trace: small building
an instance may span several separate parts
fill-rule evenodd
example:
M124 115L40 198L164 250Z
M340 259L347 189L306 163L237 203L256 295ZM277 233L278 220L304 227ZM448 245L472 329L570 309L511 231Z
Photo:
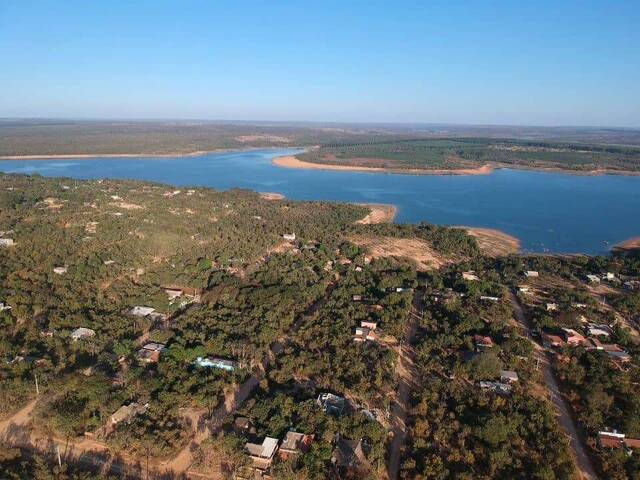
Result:
M599 336L609 337L612 333L612 329L608 325L600 324L590 324L587 328L587 332L588 336L596 337Z
M366 328L372 330L372 331L377 329L378 324L376 321L370 320L364 320L362 321L361 322L361 326L362 328Z
M7 304L6 306L4 302L0 302L0 312L10 310L13 308Z
M218 358L209 359L209 358L198 357L194 362L194 364L200 367L205 368L214 368L229 371L235 371L239 366L238 362L230 360Z
M522 286L518 287L518 292L523 294L527 294L530 293L530 288L527 286Z
M254 468L264 470L268 469L271 465L278 449L278 439L270 437L265 437L261 445L248 442L245 445L245 450L253 461Z
M129 405L125 405L121 406L118 410L111 415L110 419L111 425L115 426L116 425L123 422L127 424L131 423L136 416L143 414L147 411L149 405L148 403L143 405L134 402Z
M497 302L499 301L499 297L489 296L480 296L480 300L486 301Z
M296 239L296 235L297 234L293 233L282 234L283 239L289 241L295 241Z
M375 332L368 328L356 327L354 337L354 342L377 341L377 336Z
M76 329L70 335L73 341L75 341L87 339L95 336L95 331L91 329L83 327L80 327Z
M589 282L594 284L598 284L600 283L600 279L597 275L591 274L586 275L586 277Z
M177 298L181 297L183 295L183 291L179 289L177 289L165 288L164 291L167 295L168 296L168 300L171 302Z
M490 337L486 336L478 335L474 335L473 340L476 350L479 351L491 348L495 345L493 341Z
M139 360L145 363L157 363L159 360L161 355L166 349L164 344L152 342L145 345L138 352L138 356Z
M538 278L539 276L539 272L537 271L525 271L524 273L525 277L530 278Z
M625 434L615 432L601 431L597 435L597 442L600 448L605 448L614 449L623 448L624 444Z
M141 317L145 317L155 312L155 308L142 306L134 306L130 311L129 313L134 316Z
M322 393L317 397L317 402L324 412L337 415L341 415L345 409L346 403L346 399L342 397L335 395L331 393Z
M357 295L357 294L352 296L352 300L355 302L359 302L362 301L362 295Z
M15 243L13 239L11 238L0 238L0 247L10 247L15 245Z
M66 266L58 266L53 268L53 272L58 275L62 275L67 273L68 271L68 267Z
M546 303L546 310L549 312L558 310L558 304L554 303Z
M470 281L479 281L480 279L475 273L475 271L465 271L467 272L462 272L462 276L463 280Z
M615 274L611 272L607 272L602 278L604 279L602 280L612 281L616 280L616 278Z
M512 386L509 384L500 382L484 381L479 382L481 389L491 391L500 395L506 395L510 394L512 390Z
M306 453L309 449L314 439L314 435L307 435L289 430L286 435L281 444L279 450L279 457L285 461L292 456L302 453Z
M630 354L624 351L612 351L614 350L609 351L605 350L606 354L609 356L613 363L620 367L624 366L632 361L632 358Z
M515 383L519 381L519 378L517 372L513 371L506 370L502 370L500 373L500 381L508 384Z

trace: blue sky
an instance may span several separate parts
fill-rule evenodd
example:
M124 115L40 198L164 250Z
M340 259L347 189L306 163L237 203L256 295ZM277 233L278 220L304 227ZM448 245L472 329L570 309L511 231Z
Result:
M0 0L0 117L177 118L275 120L410 122L551 125L640 126L640 0L599 1L339 1L99 0Z

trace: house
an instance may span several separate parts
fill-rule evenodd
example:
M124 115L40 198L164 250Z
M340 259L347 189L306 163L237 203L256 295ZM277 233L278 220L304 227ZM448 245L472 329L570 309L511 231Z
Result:
M587 332L588 336L602 336L609 337L612 333L612 329L608 325L602 324L589 324L587 328Z
M134 316L141 317L145 317L155 312L155 308L142 306L134 306L130 311L129 313Z
M376 321L370 320L363 320L365 321L361 321L361 326L362 328L366 328L372 330L376 330L378 325Z
M616 280L616 278L615 274L611 272L607 272L602 278L604 279L602 280L612 281Z
M480 296L480 299L484 301L488 301L495 302L499 301L499 297L489 296Z
M53 271L55 274L62 275L68 272L68 267L66 266L59 266L53 268Z
M301 453L306 453L314 440L314 435L307 435L289 430L286 435L281 444L279 450L279 457L285 461L292 456Z
M149 405L148 403L143 405L134 402L129 405L125 405L121 406L118 410L111 415L110 419L111 425L115 426L120 423L124 422L128 424L138 415L145 413L147 410Z
M368 328L356 327L354 337L354 341L359 342L369 341L373 341L377 340L377 336L375 332Z
M95 331L91 329L83 327L80 327L76 329L70 335L73 340L73 341L82 340L95 336Z
M248 442L245 445L245 450L249 455L253 461L253 466L261 470L265 470L269 468L272 463L278 448L278 439L270 437L265 437L261 445Z
M541 336L544 348L555 348L563 346L565 342L564 342L563 338L557 335L545 332L542 332Z
M354 302L358 302L362 301L362 295L354 295L353 294L352 299Z
M554 303L547 303L546 305L546 309L548 312L553 311L557 311L558 309L558 304Z
M614 350L609 351L605 350L606 354L610 357L611 361L619 367L621 367L628 363L632 361L631 355L624 351L612 351Z
M598 445L602 448L608 448L613 449L622 448L624 443L625 435L620 433L615 432L600 431L597 435L597 441Z
M572 329L566 328L562 328L563 333L562 335L566 343L572 346L582 345L586 343L585 337L576 331Z
M218 358L209 359L209 358L198 357L194 362L197 366L205 368L215 368L224 370L228 371L232 371L236 370L239 366L238 362L235 361Z
M0 238L0 247L10 247L15 245L15 243L13 239L9 238Z
M591 274L587 274L586 277L590 283L597 284L601 283L600 282L600 278L597 275Z
M476 350L479 351L486 349L491 348L495 345L494 344L491 338L486 336L478 335L474 335L473 340Z
M107 260L102 263L106 266L109 266L114 264L117 263L113 260Z
M519 381L519 378L517 372L513 371L503 370L500 373L500 381L504 383L509 383L507 384L515 383Z
M483 381L479 381L480 388L484 390L489 390L500 395L506 395L510 394L512 390L512 386L510 384L499 382Z
M295 233L291 233L289 234L283 234L282 236L284 240L291 241L295 241L296 239L296 235Z
M636 291L640 290L640 281L636 280L628 280L630 281L625 281L623 285L624 285L625 289L632 291Z
M157 363L161 355L166 349L164 344L152 342L145 345L138 352L138 356L139 360L145 363Z
M326 413L338 415L342 414L345 408L346 404L345 398L335 395L331 393L321 393L317 399L317 403L322 409Z
M524 273L525 277L530 278L538 278L539 276L539 272L537 271L525 271Z
M171 302L177 298L181 297L183 295L183 291L179 289L164 288L163 291L167 294L169 302L170 301Z
M6 306L4 302L0 302L0 312L8 310L11 310L12 308L11 306L7 305Z
M518 287L518 292L523 294L527 294L530 293L530 288L527 286L522 286Z
M357 441L343 438L338 433L335 440L335 446L331 458L331 463L339 470L340 478L358 478L357 475L358 470L366 468L367 464L366 450L368 450L368 446L365 440L361 439Z
M587 304L581 303L575 303L575 302L570 305L574 308L578 308L582 309L587 308Z
M462 276L463 280L470 281L479 281L480 279L476 274L475 276L475 271L469 271L465 272L462 272Z

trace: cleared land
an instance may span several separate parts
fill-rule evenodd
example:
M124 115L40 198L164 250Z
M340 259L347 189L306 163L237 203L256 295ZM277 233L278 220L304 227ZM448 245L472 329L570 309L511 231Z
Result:
M358 224L375 224L392 222L397 213L397 209L394 205L380 204L358 204L370 208L370 213L363 218L357 221Z
M480 248L485 255L493 257L505 256L511 254L517 254L520 250L520 240L512 236L498 230L484 228L468 227L463 227L467 233L475 238Z
M428 243L419 239L384 237L367 237L355 236L348 239L358 246L364 247L372 258L381 258L390 257L405 258L413 261L418 271L426 271L436 269L451 262L448 258L434 251Z

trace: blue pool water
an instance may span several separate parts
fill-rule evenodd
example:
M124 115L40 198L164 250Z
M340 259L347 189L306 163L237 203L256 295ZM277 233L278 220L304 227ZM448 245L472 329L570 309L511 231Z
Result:
M301 170L276 167L270 163L273 157L292 153L296 150L257 150L171 158L145 158L141 157L50 160L0 160L0 172L38 174L45 176L64 176L82 179L111 178L148 180L183 186L191 185L206 186L224 190L236 187L281 193L294 200L328 200L346 202L391 203L398 207L397 222L415 222L426 221L439 224L479 226L498 229L520 238L524 251L567 253L606 253L613 244L640 235L640 177L620 176L585 176L504 169L485 176L421 176L335 171Z

